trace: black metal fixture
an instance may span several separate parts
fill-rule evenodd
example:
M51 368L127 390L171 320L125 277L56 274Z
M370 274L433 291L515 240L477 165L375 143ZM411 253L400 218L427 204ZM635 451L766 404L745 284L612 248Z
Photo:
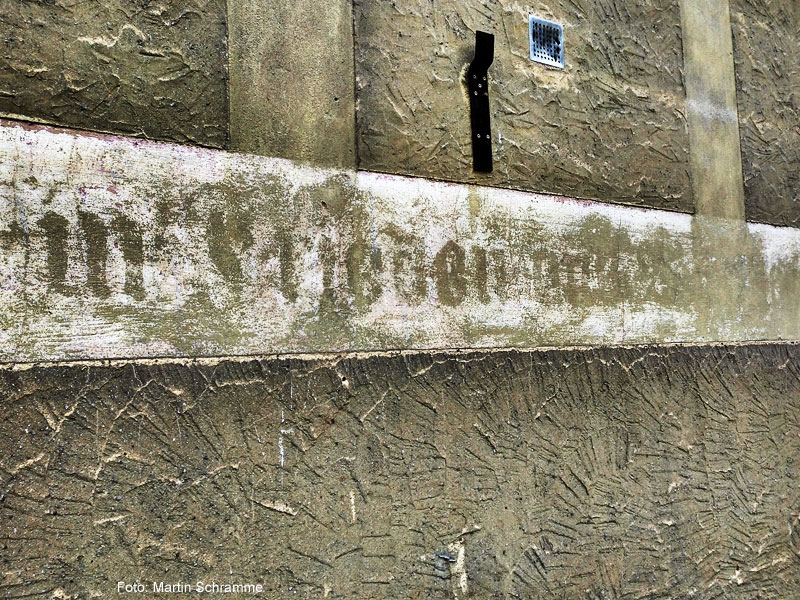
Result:
M492 171L492 149L489 102L488 69L493 62L494 42L494 35L480 31L476 31L475 54L467 72L472 136L473 160L473 168L475 172L488 173Z

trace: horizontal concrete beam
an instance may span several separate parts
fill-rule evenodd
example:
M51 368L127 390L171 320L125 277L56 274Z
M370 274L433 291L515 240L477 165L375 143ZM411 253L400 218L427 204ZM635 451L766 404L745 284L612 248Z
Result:
M4 122L0 126L0 362L128 357L241 355L245 354L404 349L515 347L800 339L800 231L512 191L361 172L305 167L289 161L129 139L105 137Z

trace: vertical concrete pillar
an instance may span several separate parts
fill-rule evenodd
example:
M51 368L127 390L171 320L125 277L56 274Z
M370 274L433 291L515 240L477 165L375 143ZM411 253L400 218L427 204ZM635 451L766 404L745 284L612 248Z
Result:
M689 128L693 189L697 214L702 216L744 220L744 193L738 119L729 0L681 0L682 23L687 103L687 117Z
M326 166L355 167L355 101L354 86L352 4L349 0L274 2L260 2L256 0L228 0L230 92L230 137L232 150L287 158Z

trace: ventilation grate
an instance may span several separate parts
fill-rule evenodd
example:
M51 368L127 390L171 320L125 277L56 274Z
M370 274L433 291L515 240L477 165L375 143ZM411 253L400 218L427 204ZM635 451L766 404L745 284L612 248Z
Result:
M530 16L529 26L530 56L531 60L550 66L561 68L565 67L564 58L563 29L561 25Z

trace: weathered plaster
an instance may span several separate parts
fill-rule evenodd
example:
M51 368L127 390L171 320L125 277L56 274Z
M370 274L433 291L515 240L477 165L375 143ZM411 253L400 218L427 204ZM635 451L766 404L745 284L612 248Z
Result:
M229 28L231 139L231 149L331 166L354 167L356 162L352 6L351 0L303 0L258 2L253 0L228 0Z
M0 565L0 596L8 598L154 598L150 582L262 583L265 594L233 596L278 599L522 599L693 598L699 600L789 600L800 588L800 350L795 345L754 347L605 349L576 351L419 354L316 360L231 360L176 363L138 361L102 366L0 367ZM146 583L149 593L117 595L117 581Z
M33 1L23 0L4 0L0 14L0 113L81 128L130 134L221 147L228 139L225 0L163 0L159 2L133 2L122 0L75 2L64 0Z
M733 58L729 0L681 0L687 104L686 108L691 146L692 184L697 215L741 220L744 215L744 198Z
M800 339L800 231L528 193L369 173L304 167L290 161L128 139L108 138L4 123L0 135L0 361L24 361L133 356L195 356L415 348L481 347Z
M747 219L781 225L800 226L800 4L795 0L732 0L732 14L739 113Z
M358 136L360 168L506 187L691 212L694 207L689 172L689 142L682 71L681 14L678 0L660 0L648 2L572 0L523 4L513 1L484 2L400 0L390 2L356 1L356 69L358 88ZM495 33L495 59L489 71L495 172L489 176L472 173L468 102L462 78L474 52L475 29ZM565 25L566 70L554 70L529 61L528 24L529 13Z

